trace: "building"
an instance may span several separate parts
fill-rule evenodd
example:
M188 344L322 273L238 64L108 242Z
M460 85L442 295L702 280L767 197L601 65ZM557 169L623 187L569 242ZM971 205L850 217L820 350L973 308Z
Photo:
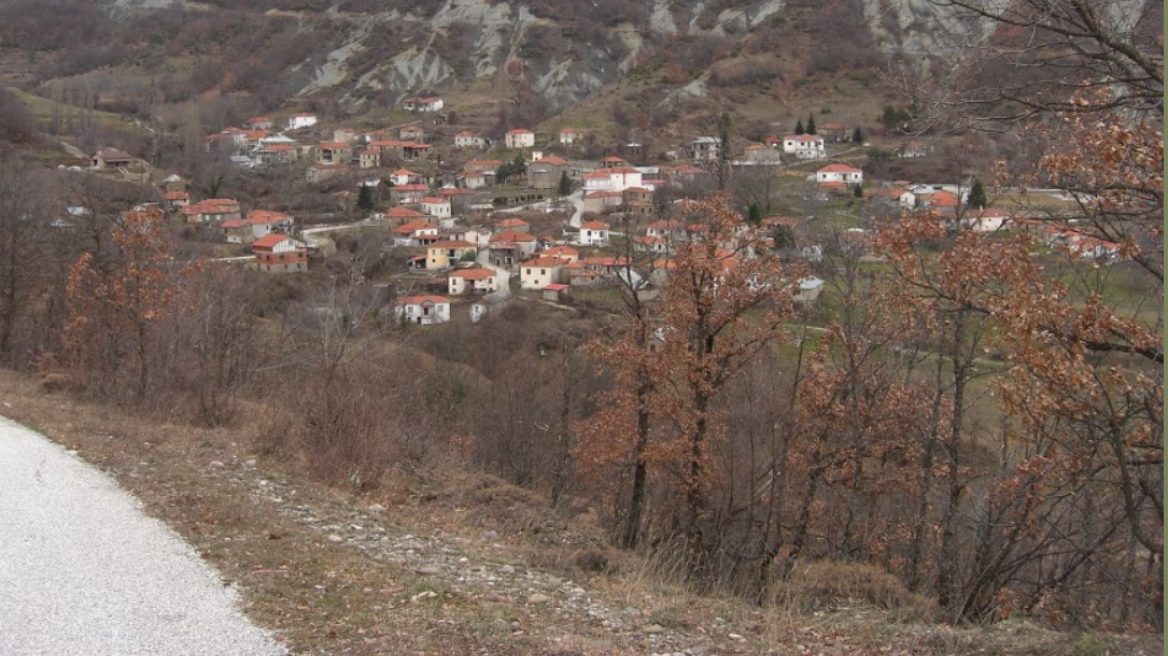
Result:
M538 241L536 237L526 233L509 230L497 234L491 237L489 244L491 262L497 266L510 268L530 257L535 251Z
M97 169L104 169L108 167L117 167L130 166L136 162L136 158L123 151L113 148L104 147L97 150L95 154L90 158L92 168Z
M568 162L561 158L554 156L547 156L528 164L527 171L529 186L536 189L557 189L559 185L562 174L567 170Z
M460 240L441 240L430 244L427 248L426 270L437 270L450 268L463 261L471 261L477 253L477 247L472 243Z
M421 325L429 325L448 322L450 318L450 300L442 296L421 295L407 297L399 299L396 305L395 314L405 323Z
M579 134L575 129L569 128L565 128L559 131L559 142L563 145L573 145L579 138Z
M471 131L463 131L456 134L454 138L454 145L458 148L483 148L487 147L488 143L487 139Z
M233 199L206 199L197 203L192 203L180 208L180 212L188 223L197 224L216 224L226 221L242 219L241 208L239 202Z
M269 234L253 242L251 248L255 256L255 262L259 271L271 273L307 272L307 248L305 244L286 235L278 234Z
M263 130L265 131L274 129L274 123L271 118L264 116L259 116L248 119L244 124L245 127L252 130Z
M804 134L805 135L792 135L783 137L782 146L784 154L791 155L799 159L820 159L826 155L825 139L821 136Z
M452 217L452 206L451 202L448 198L436 197L424 197L420 203L422 212L437 219L448 219Z
M530 290L541 290L551 284L558 283L560 279L560 271L568 262L559 258L544 256L525 261L520 265L521 289Z
M463 295L469 293L490 293L498 291L498 275L493 269L479 268L468 268L466 269L457 269L451 272L448 277L448 293L452 295Z
M393 229L395 246L410 246L421 245L423 241L429 242L432 240L423 240L424 237L433 237L436 242L439 234L439 227L425 219L415 219Z
M296 130L311 127L317 124L317 118L314 114L304 113L299 113L291 116L287 119L286 126L286 130Z
M419 183L421 182L421 175L406 169L398 169L389 175L391 183L395 186L402 186Z
M410 111L426 113L437 112L441 111L444 107L444 102L442 98L429 96L427 97L416 97L406 99L403 103L404 108Z
M863 183L863 173L861 169L856 168L842 164L835 163L827 166L816 171L816 184L822 186L829 186L834 183L848 185L859 185Z
M721 143L719 138L707 136L701 136L690 142L689 149L690 158L696 161L717 161L721 155Z
M505 146L509 149L530 148L535 146L535 135L532 131L524 129L511 129L505 135Z
M351 162L353 158L353 148L351 144L347 142L337 141L331 142L323 142L318 146L316 161L323 164L347 164Z
M579 243L583 246L602 246L607 245L609 238L609 225L601 221L585 221L581 226L579 232Z
M496 234L510 231L526 233L530 234L530 224L524 220L517 217L510 217L497 222L494 227L494 231Z

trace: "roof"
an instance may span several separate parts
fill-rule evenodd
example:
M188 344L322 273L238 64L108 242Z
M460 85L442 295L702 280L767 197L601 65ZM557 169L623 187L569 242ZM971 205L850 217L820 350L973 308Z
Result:
M252 243L252 249L271 249L276 245L286 240L291 240L292 238L286 235L275 233L259 238Z
M418 176L419 174L411 171L407 169L399 169L394 171L389 175L393 176Z
M575 129L571 128L565 128L560 130L561 135L562 134L567 133L574 133L578 132Z
M476 137L478 136L475 132L469 131L461 131L454 136L457 137Z
M474 160L467 163L465 167L476 166L500 166L506 163L500 160Z
M562 284L558 283L554 283L543 287L543 291L562 291L566 289L569 289L569 285Z
M521 263L520 267L533 267L546 268L559 267L566 264L565 260L555 257L538 257Z
M528 226L529 223L520 218L512 217L500 221L496 223L496 227L503 228L511 228L515 227Z
M827 166L818 170L817 173L862 173L862 170L857 168L842 164L836 163Z
M556 156L546 156L532 163L534 164L547 164L555 166L564 166L569 163L565 160Z
M263 151L270 152L284 152L297 150L294 145L286 144L267 144L262 149Z
M417 230L430 229L437 230L439 227L424 219L417 219L408 222L394 229L393 232L403 234L410 234Z
M440 204L445 205L450 203L449 199L444 198L432 197L426 197L419 201L423 204Z
M523 242L528 243L537 241L536 237L526 233L514 231L504 231L492 237L490 241L493 242Z
M585 195L584 199L611 198L623 198L623 194L621 192L602 190L596 190Z
M235 229L244 227L248 224L242 220L229 220L223 222L220 227L224 229Z
M350 148L353 146L351 144L343 142L322 142L319 147L323 149L337 149Z
M601 221L592 220L592 221L584 222L581 226L581 228L585 228L591 230L609 230L609 225Z
M475 245L469 242L461 240L440 240L442 241L437 241L429 245L429 248L455 249L464 248L475 248Z
M396 206L387 211L384 216L387 218L408 218L412 219L417 218L424 218L426 215L402 206Z
M463 278L469 280L485 280L497 275L496 272L490 269L474 268L460 269L454 271L449 274L450 277Z
M542 254L549 256L578 256L579 252L573 248L565 246L559 246L547 249Z
M404 297L398 300L399 305L418 305L427 303L438 304L448 304L450 303L449 299L441 296L431 295L419 295L415 296Z
M535 134L531 131L526 129L519 128L515 129L507 130L507 134L511 135L530 134Z
M124 160L128 161L134 159L134 157L123 151L113 148L101 148L96 152L95 157L100 157L106 161L119 160Z
M279 212L255 209L248 213L247 218L247 222L251 224L278 223L292 220L291 216Z
M784 139L789 140L801 141L806 142L815 142L823 140L823 137L816 135L802 134L804 135L792 135L784 137Z
M189 199L190 197L189 192L177 191L168 192L163 195L164 200L180 200Z
M609 156L602 158L601 162L627 162L623 158L615 156Z

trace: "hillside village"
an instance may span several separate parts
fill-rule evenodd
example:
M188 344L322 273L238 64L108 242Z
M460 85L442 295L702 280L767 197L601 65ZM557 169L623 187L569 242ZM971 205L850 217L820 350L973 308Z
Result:
M154 184L161 201L133 209L152 212L172 226L197 227L209 240L238 245L238 255L215 258L270 274L301 274L321 266L337 252L335 237L371 230L385 234L394 313L405 324L430 325L464 317L472 323L517 297L557 305L595 296L595 291L622 285L649 299L667 282L672 247L699 229L664 218L675 202L716 192L741 175L760 188L743 209L742 231L754 231L786 259L813 265L831 240L862 246L874 227L858 217L864 215L892 220L906 212L931 216L950 228L991 233L1010 229L1034 231L1048 247L1068 249L1084 259L1108 264L1119 256L1119 245L1026 219L1024 213L987 208L983 186L978 206L971 205L972 180L876 180L861 169L873 150L863 127L801 120L791 134L774 134L761 143L731 141L724 150L721 136L695 135L653 163L612 154L593 161L582 157L583 132L568 126L544 133L510 128L498 142L470 129L435 139L449 108L439 96L406 98L401 107L416 119L368 132L320 121L316 114L292 112L280 118L257 116L204 137L206 155L227 160L239 175L299 176L306 190L339 180L355 181L350 188L332 192L342 219L306 225L293 206L274 211L261 200L248 208L233 198L198 198L181 172L149 172L133 154L102 147L91 157L90 172ZM928 157L930 149L921 140L881 140L895 158ZM805 216L764 215L780 192L802 198ZM812 274L801 282L800 302L813 305L824 283ZM738 252L736 243L725 243L727 252Z

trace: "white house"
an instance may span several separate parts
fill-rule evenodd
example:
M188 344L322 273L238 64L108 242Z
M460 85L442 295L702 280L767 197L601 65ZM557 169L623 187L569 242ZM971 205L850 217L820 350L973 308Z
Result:
M317 118L314 114L300 113L289 117L286 124L286 129L291 130L301 129L311 127L317 124Z
M417 173L404 169L400 169L391 173L389 177L393 185L399 187L419 182L421 180L421 176Z
M524 129L512 129L507 132L505 136L505 146L510 149L535 147L535 136L534 132Z
M437 238L439 234L439 227L431 223L425 219L417 219L408 222L398 227L393 229L395 246L412 246L421 245L423 241L431 241L422 239L425 237L432 237Z
M485 148L487 145L487 140L483 137L471 131L463 131L456 134L454 138L454 146L460 148Z
M820 185L836 183L841 183L847 185L858 185L863 183L863 173L861 169L856 168L842 164L835 163L827 166L816 171L816 183Z
M448 281L448 292L452 295L462 295L468 293L491 293L498 290L498 275L494 270L483 268L468 268L466 269L456 269L449 274Z
M600 221L589 221L582 224L579 231L579 244L586 246L603 246L607 244L609 239L609 225Z
M450 300L440 296L421 295L402 298L398 300L395 312L404 323L427 325L449 322L450 318Z
M607 189L611 191L623 192L627 189L637 187L644 187L645 185L642 180L642 174L639 170L629 167L620 167L604 170L609 176L609 184Z
M438 97L416 97L407 99L402 103L407 110L417 112L438 112L442 110L444 106L444 101Z
M563 145L571 145L579 138L579 134L575 129L569 128L564 128L559 133L559 142Z
M784 154L793 155L799 159L817 159L822 158L825 154L825 140L821 136L804 134L800 135L785 136L782 141Z
M430 216L439 219L447 219L452 217L452 205L448 198L426 197L421 200L421 211Z
M567 264L566 260L554 257L539 257L525 262L520 265L521 283L521 289L537 289L541 290L548 285L559 282L560 272L563 266Z
M691 158L696 161L715 161L720 157L722 145L719 138L708 136L701 136L693 140L690 144L689 149Z

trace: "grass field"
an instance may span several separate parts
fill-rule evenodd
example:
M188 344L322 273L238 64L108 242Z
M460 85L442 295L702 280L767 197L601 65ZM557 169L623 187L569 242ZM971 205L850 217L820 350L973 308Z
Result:
M77 118L85 114L91 117L97 123L112 128L123 129L136 132L141 130L121 115L97 110L88 110L35 95L13 87L7 87L6 90L13 94L25 105L36 120L45 125L50 124L55 117L62 118L71 116Z

